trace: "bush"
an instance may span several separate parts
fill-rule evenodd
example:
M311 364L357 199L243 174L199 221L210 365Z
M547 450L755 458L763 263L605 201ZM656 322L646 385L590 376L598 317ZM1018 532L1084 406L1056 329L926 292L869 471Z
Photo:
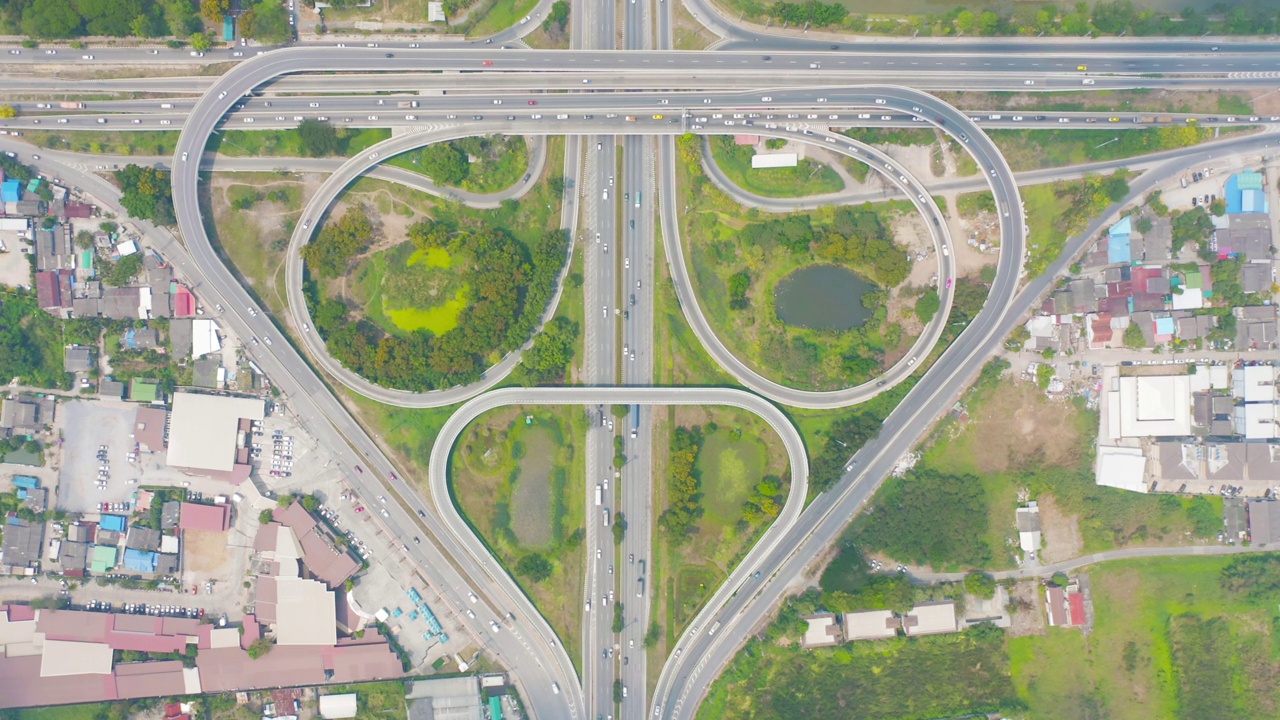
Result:
M995 597L996 583L995 578L988 574L980 572L972 572L964 579L964 587L966 592L971 595L984 599L991 599Z
M550 561L539 553L532 553L521 558L516 566L517 573L526 576L535 583L542 582L550 578L553 572L554 568Z

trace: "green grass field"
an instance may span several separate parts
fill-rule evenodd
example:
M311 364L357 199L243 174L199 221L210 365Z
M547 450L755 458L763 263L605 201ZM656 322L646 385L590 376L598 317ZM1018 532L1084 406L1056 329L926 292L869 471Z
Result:
M51 131L27 130L25 139L40 147L82 153L116 155L150 155L173 156L180 131Z
M752 487L764 475L766 447L762 441L744 433L739 437L736 433L727 430L714 432L706 440L699 454L695 469L701 478L706 510L706 521L713 521L723 525L733 525L741 515L742 504L747 501Z
M215 245L247 282L250 289L273 315L280 316L288 309L283 277L284 249L302 205L302 185L292 177L269 173L225 173L214 176L213 183L203 182L200 196L205 227ZM231 202L260 197L248 210L237 210ZM222 194L215 185L226 184L226 196Z
M844 188L844 181L830 166L807 159L800 159L796 167L753 169L751 158L755 153L753 148L742 146L726 149L713 138L710 143L713 159L731 182L750 193L768 197L801 197L834 193Z
M471 37L483 37L516 25L533 10L538 0L494 0L486 7L479 4L472 7L472 14L467 24L466 34ZM538 22L535 18L529 22Z
M1280 707L1280 666L1274 629L1277 616L1274 604L1247 601L1220 588L1218 577L1230 558L1190 557L1107 563L1089 572L1097 618L1093 634L1086 639L1077 632L1049 628L1046 635L1014 638L1008 644L1015 684L1032 717L1049 720L1094 717L1116 719L1227 717L1234 718L1273 718ZM1227 637L1196 644L1188 635L1197 625L1218 619ZM1189 707L1201 706L1208 699L1216 709L1211 715L1191 712Z
M1071 208L1071 199L1057 196L1054 183L1020 187L1019 192L1026 210L1027 223L1030 229L1027 242L1030 258L1027 262L1028 267L1034 267L1051 262L1061 251L1068 237L1056 228L1057 220Z
M227 157L304 157L300 135L295 128L276 130L226 130L211 138L209 148ZM339 127L339 155L350 156L391 137L390 131L382 128L374 129L343 128Z

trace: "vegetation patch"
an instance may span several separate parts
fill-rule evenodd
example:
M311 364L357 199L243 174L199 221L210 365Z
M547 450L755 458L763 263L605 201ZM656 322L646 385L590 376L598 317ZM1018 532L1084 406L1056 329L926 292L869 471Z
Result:
M698 720L780 720L798 717L844 718L856 707L856 717L871 720L920 720L1017 709L1019 704L1010 677L1003 632L989 625L954 634L847 644L804 651L794 639L803 633L802 613L815 607L803 599L789 601L764 638L753 638L715 682L697 714Z
M578 611L582 578L584 529L580 523L586 512L582 491L585 469L578 454L577 438L585 436L585 416L574 408L558 407L552 409L518 407L493 410L474 421L458 440L451 458L450 483L454 500L463 516L520 584L562 638L572 657L576 657L580 628Z
M425 174L438 184L460 188L477 193L494 193L513 186L519 182L528 168L529 150L525 138L518 136L489 135L468 137L432 145L398 155L389 160L388 164Z
M720 135L709 139L712 159L731 182L749 193L769 197L801 197L834 193L844 189L844 181L829 165L804 158L800 159L795 167L752 169L752 159L756 154L754 147L736 145L733 136Z
M1022 171L1128 158L1160 151L1192 146L1213 138L1215 130L1194 125L1173 125L1169 126L1129 129L1106 128L1082 130L1027 130L993 129L986 132L1000 149L1014 171Z
M552 210L559 199L543 186L520 203L506 203L496 211L478 211L419 197L420 205L402 210L417 221L404 230L409 243L384 237L380 226L371 219L375 212L385 219L396 207L390 203L355 209L327 224L306 251L309 269L315 273L304 285L316 327L334 356L350 369L382 385L419 391L471 382L500 357L524 343L533 332L554 292L555 282L565 261L567 239ZM553 347L544 348L542 356L553 375L564 370L553 365L577 330L560 323ZM344 287L352 280L357 292L344 295ZM367 265L350 274L353 262Z
M850 386L868 380L908 349L914 338L901 322L890 321L889 290L904 282L912 266L905 251L893 241L893 224L912 210L903 202L835 208L762 219L759 211L743 209L711 184L701 172L699 139L687 135L679 140L681 202L691 210L681 215L682 235L700 302L724 343L758 372L774 380L807 389L824 390ZM863 325L842 331L788 326L778 317L775 298L777 284L797 269L823 263L844 267L880 286L860 299L871 315Z
M1069 237L1084 229L1091 220L1099 216L1107 207L1129 195L1128 172L1122 170L1108 176L1088 175L1081 179L1019 188L1030 229L1028 236L1030 258L1026 264L1028 275L1034 277L1044 273L1050 264L1059 257Z
M1015 684L1033 718L1105 717L1120 720L1160 717L1193 718L1272 718L1280 708L1280 664L1274 653L1275 606L1280 599L1272 580L1280 570L1280 555L1262 554L1245 557L1191 557L1126 561L1102 564L1089 573L1096 618L1092 635L1084 642L1076 631L1048 628L1048 634L1013 638L1009 642ZM1251 576L1264 580L1260 586L1248 582Z

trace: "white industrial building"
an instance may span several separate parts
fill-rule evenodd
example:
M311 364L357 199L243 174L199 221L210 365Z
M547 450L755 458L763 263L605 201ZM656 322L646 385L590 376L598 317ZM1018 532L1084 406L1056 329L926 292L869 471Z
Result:
M247 478L250 470L248 444L245 439L253 421L261 421L265 415L265 404L263 399L180 392L174 395L170 420L170 429L167 461L169 466L238 483Z
M752 157L752 168L757 169L791 167L796 167L798 164L798 155L795 153L771 153L767 154L757 154Z
M1114 389L1110 391L1108 411L1112 439L1161 436L1186 436L1191 434L1192 421L1190 379L1188 375L1124 376L1116 378Z

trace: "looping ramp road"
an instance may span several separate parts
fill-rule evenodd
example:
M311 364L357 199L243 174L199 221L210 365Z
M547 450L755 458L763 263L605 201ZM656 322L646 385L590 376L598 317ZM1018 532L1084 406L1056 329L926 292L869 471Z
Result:
M555 685L521 687L537 717L578 718L584 705L572 664L545 622L446 500L447 451L469 419L486 408L519 402L540 403L732 404L759 413L782 435L792 459L792 491L782 515L710 601L678 643L659 680L653 716L690 717L712 671L722 666L759 616L774 602L782 584L769 581L809 561L802 548L819 548L832 538L920 432L918 419L933 417L933 409L976 370L981 358L975 356L999 328L1015 288L1025 243L1019 196L1010 171L992 143L963 113L925 93L898 87L832 88L823 108L882 107L919 114L965 144L990 179L1002 218L1002 251L990 303L902 403L879 440L859 453L864 468L809 510L817 516L804 523L803 505L809 471L800 438L779 410L760 397L739 390L667 388L584 388L504 389L475 398L449 422L431 458L430 474L436 513L470 555L469 562L451 555L477 589L525 622L508 633L520 645L507 644L507 663L537 676L557 678ZM252 334L265 334L273 327L211 249L197 204L198 160L212 132L233 104L258 85L285 74L313 71L386 71L419 69L425 61L456 68L462 60L436 51L402 51L394 61L378 52L350 51L339 55L322 49L291 48L252 58L221 77L195 106L178 142L173 163L174 202L179 227L193 258L208 274L208 281ZM313 226L337 192L384 153L480 131L478 125L434 129L436 134L398 137L341 166L304 212L304 223ZM679 258L673 195L674 133L689 131L687 112L679 126L648 123L620 126L627 134L662 134L663 195L661 220L670 258ZM744 372L743 381L754 390L785 404L808 407L839 407L870 397L867 387L826 394L808 393L770 385ZM716 340L697 306L683 262L672 261L678 295L692 326L723 366L739 363ZM503 53L504 70L572 70L556 63L577 61L571 54ZM563 134L619 131L619 122L601 129L578 122L554 124L522 119L509 122L508 132ZM263 348L298 379L315 377L305 361L283 342L278 349ZM805 123L782 123L764 134L820 138ZM475 387L443 391L421 406L452 404L476 393ZM906 188L921 188L921 207L934 217L941 217L920 185L899 172L898 182ZM300 262L290 269L291 300L295 313L306 308L291 292L301 286ZM626 104L625 94L591 94L592 102ZM757 570L764 578L753 592L739 592ZM717 615L725 626L719 635L704 630ZM743 98L722 96L727 107L741 106ZM308 233L294 233L294 252ZM800 96L775 101L800 104ZM529 65L517 68L525 55Z

